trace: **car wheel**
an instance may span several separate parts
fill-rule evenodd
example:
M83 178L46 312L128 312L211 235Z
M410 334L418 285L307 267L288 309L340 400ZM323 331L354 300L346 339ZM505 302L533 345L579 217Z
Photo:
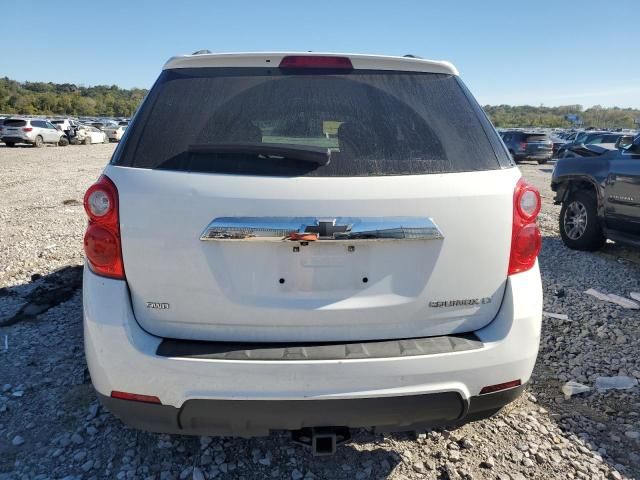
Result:
M44 142L42 136L39 135L35 138L34 147L39 148L40 148L44 146Z
M14 147L15 147L15 143L13 142L5 142L6 146L11 148Z
M69 145L69 141L68 138L63 136L64 137L61 137L58 143L58 145L64 147Z
M83 145L90 145L91 143L91 138L88 136L84 138L82 142Z
M597 201L594 194L588 191L580 190L573 193L564 201L560 212L559 225L560 233L563 241L567 247L577 250L592 251L597 250L603 246L606 240L597 214Z
M540 159L536 162L541 165L544 164L545 164L549 161L546 159Z
M104 137L103 143L105 144L109 144L110 142L110 140L108 136L106 134Z

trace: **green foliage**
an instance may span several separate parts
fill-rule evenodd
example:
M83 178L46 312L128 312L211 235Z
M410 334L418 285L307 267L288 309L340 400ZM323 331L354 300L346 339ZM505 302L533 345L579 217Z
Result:
M122 89L114 85L110 86L79 87L73 84L59 84L39 82L18 82L5 77L0 79L0 113L34 115L108 116L117 117L128 117L132 115L148 91L144 89Z
M571 123L565 119L565 115L576 114L584 121L584 127L591 126L602 128L635 128L634 120L640 117L640 110L636 109L615 107L609 108L594 106L585 110L581 105L570 105L554 107L514 106L501 105L497 106L485 106L484 109L496 127L560 127L567 128L572 127Z

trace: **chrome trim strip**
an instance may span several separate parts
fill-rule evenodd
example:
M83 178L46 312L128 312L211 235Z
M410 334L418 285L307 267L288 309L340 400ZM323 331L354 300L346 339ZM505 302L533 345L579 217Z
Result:
M301 234L313 232L318 234L318 241L358 241L405 240L426 240L443 239L444 235L432 219L425 217L344 217L328 218L306 217L220 217L214 219L201 234L200 241L289 241L289 236L293 233Z

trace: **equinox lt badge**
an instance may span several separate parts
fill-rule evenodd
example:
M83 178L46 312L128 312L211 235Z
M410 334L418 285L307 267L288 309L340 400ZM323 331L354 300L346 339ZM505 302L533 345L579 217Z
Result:
M434 308L454 307L458 306L462 306L483 305L488 304L492 301L490 297L483 297L485 298L462 299L449 300L439 301L429 301L429 307Z

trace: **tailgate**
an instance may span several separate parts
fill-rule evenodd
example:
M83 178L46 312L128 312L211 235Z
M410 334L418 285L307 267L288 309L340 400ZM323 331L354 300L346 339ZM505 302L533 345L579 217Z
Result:
M344 178L292 178L202 174L109 166L105 172L119 189L123 258L135 316L143 328L157 336L187 339L227 341L339 341L420 337L473 331L489 324L499 309L507 276L511 237L513 191L520 174L516 168L466 173ZM252 234L221 239L219 226L253 228ZM297 231L316 233L323 228L317 241L307 236L284 240L291 227L286 221L294 221ZM390 227L419 227L400 234L381 234L385 221ZM345 226L355 233L365 231L367 235L346 235Z

